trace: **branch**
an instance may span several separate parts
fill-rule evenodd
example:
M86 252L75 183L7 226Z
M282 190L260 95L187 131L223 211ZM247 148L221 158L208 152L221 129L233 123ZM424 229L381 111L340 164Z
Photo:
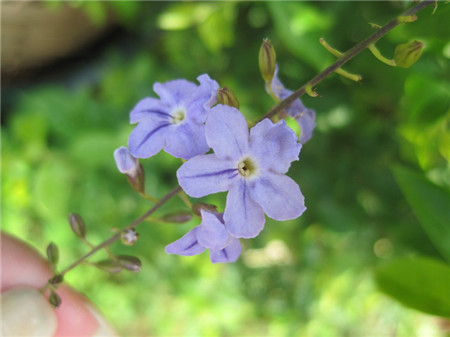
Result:
M405 22L402 18L410 17L436 1L433 0L425 0L425 1L411 8L401 15L394 19L384 26L380 28L373 34L353 47L342 55L338 60L316 76L286 98L270 109L263 117L258 120L258 122L266 118L271 118L286 108L298 98L304 95L307 87L314 87L346 63L365 49L377 41L398 25Z

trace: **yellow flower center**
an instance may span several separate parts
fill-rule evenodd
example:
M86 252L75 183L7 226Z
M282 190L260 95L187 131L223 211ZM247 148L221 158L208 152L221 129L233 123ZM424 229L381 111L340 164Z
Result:
M176 125L176 124L180 124L185 118L186 112L184 108L177 108L172 114L172 123Z
M257 173L257 167L254 161L250 158L246 158L238 163L238 170L240 175L246 178L253 176Z

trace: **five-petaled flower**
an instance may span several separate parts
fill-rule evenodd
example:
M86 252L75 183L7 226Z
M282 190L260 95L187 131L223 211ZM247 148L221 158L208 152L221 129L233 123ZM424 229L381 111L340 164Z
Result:
M166 252L170 254L177 254L186 256L190 256L200 254L206 249L210 249L210 258L213 263L220 263L233 262L237 260L241 253L241 245L238 239L231 236L226 230L223 219L223 214L218 214L203 210L201 210L202 221L200 225L194 228L178 240L166 246Z
M313 136L313 131L316 125L315 120L315 111L311 109L306 108L303 104L300 99L296 99L286 110L287 114L292 117L296 120L299 126L301 134L300 135L300 141L302 144L309 140ZM279 100L283 100L289 96L294 92L292 90L286 89L278 77L278 64L275 68L274 75L271 84L271 88L266 88L269 93L271 89L273 93Z
M139 158L148 158L158 153L162 148L174 157L188 159L194 156L205 153L209 150L204 134L204 124L209 110L216 102L216 93L219 88L218 83L210 78L206 73L196 78L200 83L199 87L191 82L181 79L168 82L164 84L154 83L153 90L159 95L160 99L152 98L146 98L140 101L133 109L130 114L130 123L139 123L130 134L128 143L131 154Z
M206 139L209 146L214 150L214 154L199 155L189 160L180 167L177 173L179 183L186 193L193 197L201 197L217 192L228 191L224 215L224 219L228 232L233 236L239 238L251 238L257 236L264 226L265 220L264 213L276 220L285 220L297 218L305 211L304 199L299 187L292 179L285 175L289 168L292 161L298 160L301 145L297 140L295 133L282 121L275 124L268 119L263 120L249 131L244 116L235 108L222 105L217 105L211 109L206 122Z

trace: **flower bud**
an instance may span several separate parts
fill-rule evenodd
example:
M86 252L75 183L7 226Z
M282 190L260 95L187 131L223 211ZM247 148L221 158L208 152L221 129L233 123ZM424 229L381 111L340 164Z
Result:
M52 285L56 287L60 285L64 280L64 278L62 274L56 274L58 275L54 275L48 282Z
M197 216L201 217L201 210L205 210L210 212L213 213L217 213L217 206L200 202L196 203L192 206L193 213L194 212Z
M136 231L135 229L128 229L121 233L121 242L126 245L130 246L135 244L138 239L139 235Z
M184 223L189 221L192 219L192 215L190 211L182 210L180 210L180 211L164 215L161 219L165 222L174 223Z
M217 99L218 103L230 106L239 109L240 104L233 92L229 87L226 86L217 90Z
M129 182L132 188L138 192L144 193L145 181L145 176L143 168L138 159L131 155L127 147L122 146L114 151L114 156L118 170L122 173L126 175Z
M85 225L84 221L80 215L76 213L71 213L69 216L68 220L72 230L75 234L77 236L80 238L84 239L85 237L86 232Z
M52 242L48 245L46 252L47 254L47 258L52 270L55 270L59 259L59 251L57 246Z
M118 260L118 264L125 269L126 269L133 272L139 272L141 268L141 262L137 257L125 255L119 255L121 256L117 256Z
M407 68L411 67L419 58L425 45L424 43L416 40L411 42L403 44L398 45L395 49L394 55L394 59L396 63L396 65L400 67Z
M259 66L261 74L263 78L266 82L271 82L274 75L276 64L276 54L274 49L269 40L267 39L268 38L264 39L259 52Z
M61 304L62 301L61 300L60 296L52 289L51 289L49 298L49 302L54 308L58 308Z
M98 262L94 263L95 266L107 272L114 274L119 272L123 269L121 265L118 262L111 259L105 259L107 260L102 260Z

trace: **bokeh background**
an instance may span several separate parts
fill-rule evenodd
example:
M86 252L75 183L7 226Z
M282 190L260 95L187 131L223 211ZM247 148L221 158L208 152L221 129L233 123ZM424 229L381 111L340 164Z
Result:
M243 241L243 254L235 264L211 264L207 253L192 257L166 255L164 247L199 223L198 217L185 224L146 222L139 227L140 239L132 248L116 243L111 248L113 253L134 255L142 259L142 272L111 275L85 264L67 274L67 282L88 296L100 309L122 336L445 336L449 334L450 290L449 262L450 116L449 110L450 6L440 2L434 15L431 7L420 12L418 21L398 27L376 44L387 57L392 57L396 45L416 39L427 43L421 59L411 69L391 68L364 51L343 68L364 75L359 84L334 74L318 86L319 98L303 97L303 103L317 111L317 129L288 173L300 184L309 210L298 220L280 222L268 220L264 231L255 239ZM375 31L368 23L384 24L415 3L408 2L47 2L2 2L2 139L1 152L2 230L13 233L43 252L51 240L60 247L61 269L89 250L71 231L66 217L73 211L84 217L90 242L99 243L146 211L152 204L132 191L123 175L117 172L112 154L115 148L125 144L133 126L128 124L128 113L141 98L153 96L152 83L184 78L192 81L203 72L234 91L248 120L257 120L273 106L259 74L257 56L262 39L269 36L276 50L281 79L287 87L295 90L335 60L317 41L321 37L343 52ZM177 185L175 172L182 162L163 153L142 162L146 171L147 191L158 198ZM176 198L165 205L155 216L187 208ZM224 193L203 199L224 207ZM107 257L103 252L91 261Z

